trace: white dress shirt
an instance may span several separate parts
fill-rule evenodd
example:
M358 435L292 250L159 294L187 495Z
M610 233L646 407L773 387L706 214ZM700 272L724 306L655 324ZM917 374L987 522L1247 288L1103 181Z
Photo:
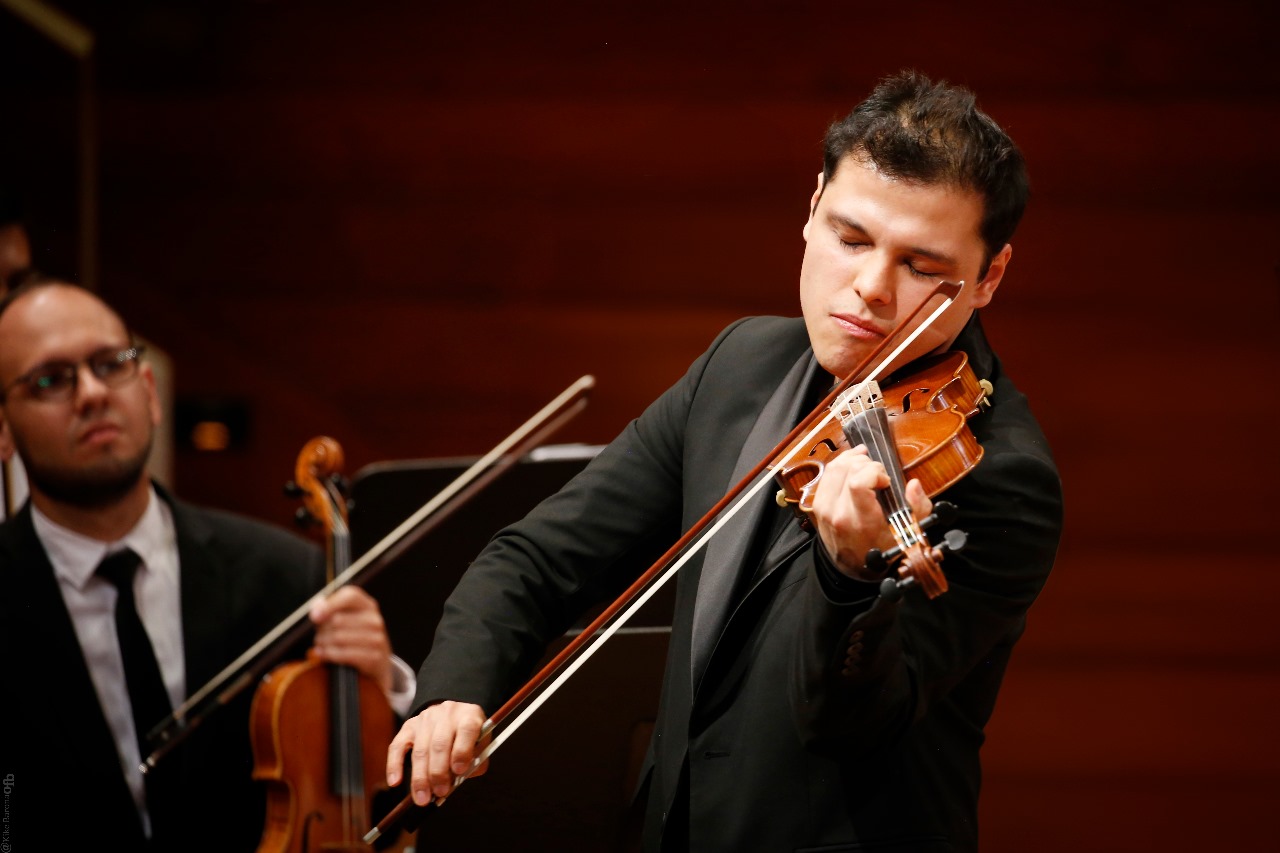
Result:
M13 507L13 515L23 505L28 495L28 486L24 468L19 457L15 454L6 462L0 463L4 466L0 474L5 481L0 486L0 516L0 521L5 520L10 514L7 509Z
M109 543L86 537L53 522L32 504L34 529L50 560L99 699L116 744L122 770L143 821L144 831L150 834L140 756L117 636L114 612L117 591L112 584L94 573L105 555L130 547L142 560L134 579L135 606L151 641L172 707L180 707L186 694L177 537L170 507L151 489L148 506L137 525L118 541ZM413 699L414 673L403 660L393 656L393 683L392 708L403 717Z
M110 582L94 574L100 562L107 554L131 547L143 561L134 577L135 606L151 641L172 706L178 708L186 694L176 533L170 509L152 490L146 511L135 527L118 542L108 543L89 538L56 524L32 505L33 525L54 569L104 714L117 746L121 767L144 823L144 831L150 834L140 756L117 636L114 612L117 591Z

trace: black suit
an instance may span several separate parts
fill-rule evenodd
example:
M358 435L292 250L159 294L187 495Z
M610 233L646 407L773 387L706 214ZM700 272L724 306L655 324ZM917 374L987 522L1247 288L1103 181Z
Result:
M144 848L141 826L106 722L49 560L35 534L29 505L0 528L0 618L6 650L4 702L0 714L3 774L14 774L9 826L18 850L86 849L90 846L139 850ZM165 497L170 502L178 539L187 692L199 689L324 585L323 555L316 545L282 530L226 513L197 508ZM263 790L250 779L253 762L248 735L248 712L253 690L247 689L229 706L216 710L160 765L181 790L176 824L184 831L181 839L161 849L253 851L260 840L264 810Z
M651 756L645 847L656 850L666 822L666 846L705 851L818 849L971 850L977 847L978 752L1010 652L1053 563L1061 526L1061 486L1047 444L1023 397L1002 370L974 318L955 345L969 353L976 375L994 383L993 408L969 421L986 454L981 464L942 497L958 505L970 545L943 562L951 590L931 602L915 589L899 601L838 591L822 576L813 541L764 489L741 527L724 532L680 571L667 667ZM546 642L565 629L593 597L620 589L632 579L637 554L654 558L695 522L819 400L831 379L816 368L802 321L756 317L728 328L682 379L653 404L564 489L496 538L474 563L447 604L429 657L420 672L417 705L437 697L476 702L492 713L519 685Z

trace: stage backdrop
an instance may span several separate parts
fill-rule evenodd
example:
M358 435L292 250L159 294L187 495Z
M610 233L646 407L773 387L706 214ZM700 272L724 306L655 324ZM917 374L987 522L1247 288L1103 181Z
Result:
M1272 614L1280 589L1272 492L1280 456L1266 438L1276 432L1280 253L1280 65L1274 61L1275 4L1260 2L1075 3L1059 8L1010 2L649 4L520 4L151 2L59 4L95 31L101 291L173 359L176 489L186 497L288 524L296 505L280 493L304 442L323 433L341 441L351 473L376 462L481 455L581 374L598 379L590 408L555 440L602 444L675 379L727 322L746 314L796 314L802 228L819 169L821 134L884 74L909 66L974 88L988 111L1022 144L1034 192L1005 281L985 318L989 334L1044 423L1066 480L1067 529L1057 569L1032 614L989 731L982 815L984 851L1261 849L1273 835L1268 815L1280 795L1280 748L1270 718L1280 699L1280 640ZM77 70L0 8L3 168L21 187L41 264L56 271L76 269L66 207L76 196Z

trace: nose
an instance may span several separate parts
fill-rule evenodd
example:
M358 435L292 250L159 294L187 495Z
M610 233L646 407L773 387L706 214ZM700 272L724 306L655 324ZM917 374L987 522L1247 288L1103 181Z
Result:
M95 403L105 398L109 390L105 382L96 375L88 363L82 363L77 366L75 395L79 405Z
M883 258L877 253L869 253L863 259L863 263L859 265L853 283L854 289L865 303L886 305L891 303L895 297L894 274L895 270L889 259Z

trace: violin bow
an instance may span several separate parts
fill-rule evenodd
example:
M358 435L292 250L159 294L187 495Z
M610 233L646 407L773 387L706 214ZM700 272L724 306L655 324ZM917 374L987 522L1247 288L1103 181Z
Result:
M308 615L312 604L351 582L365 582L438 525L473 496L584 409L595 378L587 374L577 380L370 549L188 699L147 734L151 751L139 766L144 775L183 740L215 709L224 705L268 670L278 658L312 629Z
M826 410L825 416L812 427L808 437L816 436L834 414L829 410L838 395L856 383L876 379L913 341L952 305L965 284L943 281L842 381L835 386L824 401L783 439L777 446L608 607L570 641L542 670L484 722L479 741L489 739L466 772L457 777L449 794L432 802L438 807L467 779L609 639L773 477L766 469L814 422L816 413ZM420 809L408 795L363 837L370 844L404 820L412 809ZM941 294L945 300L886 356L867 377L858 377L886 349L931 301ZM507 723L507 718L519 707L521 711ZM501 732L493 736L494 729L505 723ZM778 465L789 461L789 456L775 461ZM800 451L798 443L791 455Z

